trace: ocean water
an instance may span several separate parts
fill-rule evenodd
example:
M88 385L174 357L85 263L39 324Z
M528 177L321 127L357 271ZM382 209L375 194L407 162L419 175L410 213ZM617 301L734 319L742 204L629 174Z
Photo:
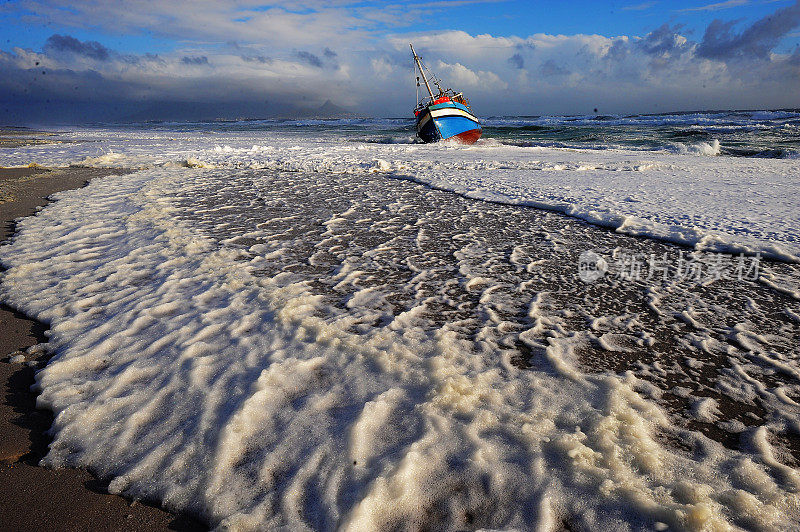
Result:
M193 513L220 529L374 529L699 530L800 528L800 161L796 158L799 112L784 111L620 117L522 117L486 119L484 138L474 146L416 144L410 120L254 121L100 126L59 130L54 144L0 150L0 163L131 167L131 174L96 179L82 189L57 193L55 202L18 224L15 240L0 247L2 300L50 324L51 361L37 373L38 402L56 413L46 465L88 467L110 482L110 491Z

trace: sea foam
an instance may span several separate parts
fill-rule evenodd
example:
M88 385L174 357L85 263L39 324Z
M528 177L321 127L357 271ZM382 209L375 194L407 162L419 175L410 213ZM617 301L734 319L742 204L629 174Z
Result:
M386 198L385 176L362 171L335 177L290 172L165 167L92 181L86 188L57 194L55 203L19 224L13 244L0 248L0 259L7 268L0 293L5 301L50 324L53 359L37 375L40 405L56 412L46 465L88 467L109 481L110 492L161 501L170 509L192 512L218 527L246 530L279 527L323 529L450 528L558 528L565 520L589 528L646 528L661 523L673 528L702 529L754 523L778 529L797 521L798 474L777 460L766 432L752 433L754 454L743 454L693 436L704 452L692 455L663 445L660 433L682 431L652 399L652 389L633 375L592 374L579 366L577 353L592 335L566 332L566 314L544 290L528 301L519 341L536 355L533 369L518 368L498 341L520 327L505 310L536 270L524 274L517 288L498 281L492 241L459 237L457 251L438 258L439 242L428 248L425 226L452 212L455 219L492 211L487 205L463 214L416 205L414 197L431 193L395 182L396 203ZM463 336L464 319L430 312L457 295L448 286L461 277L465 292L478 294L474 332ZM390 285L418 302L401 311L385 289ZM633 343L621 335L606 335L604 344L618 350ZM796 419L800 407L783 403L779 419ZM302 204L289 200L311 197L313 206L302 218L295 217ZM698 419L715 419L713 403L696 408ZM517 249L511 266L526 264L526 251ZM427 296L426 281L443 295ZM741 342L754 341L743 327Z
M304 172L326 172L353 174L378 171L395 178L410 180L477 199L550 209L629 234L652 237L704 250L754 254L794 262L800 260L798 189L796 160L699 156L719 155L721 147L717 140L684 146L678 153L628 151L620 149L592 150L510 146L487 139L472 147L342 142L329 132L294 133L277 130L255 136L250 131L198 135L181 132L149 132L139 135L90 130L80 133L98 141L55 150L40 146L10 151L6 156L12 163L65 164L143 168L174 165L195 167L246 168Z

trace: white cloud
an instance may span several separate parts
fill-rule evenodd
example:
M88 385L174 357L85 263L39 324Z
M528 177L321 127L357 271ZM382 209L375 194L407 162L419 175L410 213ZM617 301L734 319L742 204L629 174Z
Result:
M457 90L466 89L476 89L480 88L483 91L502 91L508 89L508 83L504 82L498 75L490 71L474 71L459 63L449 64L442 61L437 61L434 68L442 80L447 80L442 88L453 88Z
M696 7L680 9L679 12L706 11L717 11L745 5L752 3L751 0L727 0L722 2L714 3Z
M626 6L621 9L627 11L642 11L647 10L653 7L660 2L654 1L651 1L638 4Z
M787 54L730 59L698 53L699 44L666 23L645 36L557 35L540 33L524 37L469 33L454 30L381 36L373 31L379 18L403 6L387 6L382 10L343 2L285 3L280 7L225 1L170 4L133 0L120 9L118 3L78 0L65 10L66 3L19 2L43 20L64 15L64 24L79 25L105 24L109 16L123 33L146 25L161 33L186 39L180 48L157 56L122 54L95 42L82 42L64 35L40 52L16 48L10 53L0 52L0 70L10 74L0 81L0 91L25 101L34 98L73 98L81 97L172 101L183 100L224 103L269 101L278 105L319 106L328 99L364 114L407 115L415 92L409 41L450 88L465 91L480 114L549 113L584 112L598 106L606 112L633 112L721 106L718 101L741 102L732 106L780 107L800 104L787 88L800 81L800 69ZM443 8L441 1L411 6L417 10ZM722 45L736 37L723 33ZM204 43L191 38L202 34Z
M144 28L158 36L195 41L201 36L202 41L219 43L234 40L277 46L292 43L297 46L355 42L366 37L368 30L374 28L376 22L368 9L345 6L338 2L283 2L279 3L223 0L216 1L206 0L164 2L148 0L129 0L125 2L110 2L102 0L45 1L35 0L21 0L17 8L26 11L25 21L43 25L54 25L78 28L99 28L111 34L137 33Z

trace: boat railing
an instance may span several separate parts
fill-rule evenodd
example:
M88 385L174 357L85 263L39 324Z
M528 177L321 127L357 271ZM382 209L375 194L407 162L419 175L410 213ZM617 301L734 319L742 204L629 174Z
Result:
M415 110L415 114L427 107L431 105L435 105L449 101L453 101L461 104L469 108L470 108L469 100L463 96L463 93L455 93L452 89L442 90L441 92L433 98L426 96L419 101Z

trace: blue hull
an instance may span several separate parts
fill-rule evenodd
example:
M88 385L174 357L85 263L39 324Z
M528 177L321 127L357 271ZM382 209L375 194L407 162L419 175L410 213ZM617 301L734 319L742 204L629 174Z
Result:
M455 139L468 144L474 143L480 137L481 129L478 119L473 115L467 107L456 102L445 102L435 105L431 105L424 109L417 117L417 134L425 142L436 142L442 140Z

